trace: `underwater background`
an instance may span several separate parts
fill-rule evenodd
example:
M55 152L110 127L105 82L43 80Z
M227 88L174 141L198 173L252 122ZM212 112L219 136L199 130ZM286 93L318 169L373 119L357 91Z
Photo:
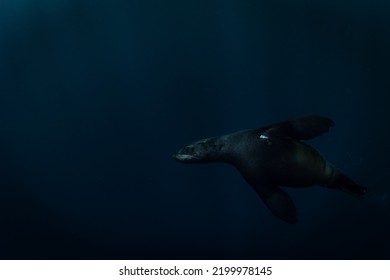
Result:
M389 144L390 126L390 3L386 1L355 1L187 0L126 0L104 1L67 0L1 0L0 8L0 259L390 259L390 148ZM225 164L183 165L170 158L179 148L196 140L249 128L255 128L309 114L317 114L332 118L336 124L329 133L308 142L355 181L369 189L364 198L357 198L338 191L319 187L303 189L285 189L293 198L298 209L299 223L291 226L274 217L234 168Z

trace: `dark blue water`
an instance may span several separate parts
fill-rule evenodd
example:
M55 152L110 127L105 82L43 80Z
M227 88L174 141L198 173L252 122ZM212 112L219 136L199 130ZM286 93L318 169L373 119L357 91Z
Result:
M72 1L8 1L0 2L0 153L1 157L0 188L0 259L84 259L175 259L246 258L269 259L390 259L390 148L389 143L390 97L390 4L386 1L294 1L223 0L160 1L156 0ZM170 156L181 147L195 140L260 126L308 114L329 116L337 123L328 135L309 141L327 158L357 182L369 188L366 197L359 199L338 191L316 187L305 189L288 189L299 210L299 224L289 225L272 216L251 188L232 167L218 164L189 166L176 163Z

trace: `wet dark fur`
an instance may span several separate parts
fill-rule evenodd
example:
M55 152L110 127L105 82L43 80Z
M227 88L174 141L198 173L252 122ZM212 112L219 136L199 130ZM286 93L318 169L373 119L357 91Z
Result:
M335 123L328 118L317 116L308 116L275 124L258 129L241 131L223 136L205 139L194 143L183 148L174 156L179 162L192 163L226 162L235 166L244 178L254 189L274 215L289 223L297 223L295 206L289 195L280 188L284 186L291 187L306 187L317 185L341 190L360 197L366 192L365 188L358 185L323 158L317 150L302 141L321 135L328 131Z

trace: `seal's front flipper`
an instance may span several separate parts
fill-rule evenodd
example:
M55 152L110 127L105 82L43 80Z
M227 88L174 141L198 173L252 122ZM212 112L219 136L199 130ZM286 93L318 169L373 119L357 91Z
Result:
M254 188L258 194L264 202L265 204L271 211L275 216L283 220L288 223L293 224L297 223L297 212L293 201L289 195L281 189L277 187L267 188L260 187Z
M294 139L301 140L306 140L311 139L324 134L329 131L330 127L334 126L334 122L329 118L318 116L306 116L272 125L267 127L263 129L263 133L270 134L274 134L280 136L286 136Z

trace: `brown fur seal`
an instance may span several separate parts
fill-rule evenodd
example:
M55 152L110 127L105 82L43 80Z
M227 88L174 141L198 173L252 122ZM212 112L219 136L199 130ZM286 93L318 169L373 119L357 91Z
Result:
M223 136L210 138L195 142L181 149L173 157L180 162L187 163L200 163L223 162L231 164L236 167L244 178L254 189L274 215L289 223L297 223L296 209L290 196L280 188L281 186L292 187L306 187L317 185L338 189L354 195L362 196L366 192L366 188L359 186L327 161L312 147L300 141L314 138L327 132L334 123L331 119L318 116L306 116L299 118L271 125L258 129L241 131Z

